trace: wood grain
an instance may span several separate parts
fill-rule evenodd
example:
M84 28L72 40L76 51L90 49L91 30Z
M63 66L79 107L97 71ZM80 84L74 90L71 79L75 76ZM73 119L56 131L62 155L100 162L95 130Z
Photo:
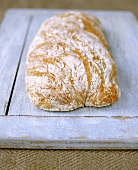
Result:
M35 107L30 101L26 92L25 87L25 83L24 79L25 75L25 69L26 55L29 45L33 38L43 21L44 21L55 13L59 13L59 11L55 12L49 10L49 14L42 12L42 16L40 10L38 15L34 16L31 27L29 32L28 39L26 44L18 74L14 92L13 91L13 96L9 112L9 115L23 115L60 116L136 116L138 111L138 96L136 92L138 91L138 74L137 59L138 55L136 51L138 42L137 35L138 24L135 18L131 13L123 12L92 12L88 11L89 13L94 15L98 17L102 23L103 28L105 33L116 63L118 68L118 74L119 82L121 90L121 97L119 101L108 107L100 108L84 108L69 112L55 112L43 111ZM33 14L31 9L30 13ZM21 10L20 13L24 13ZM35 12L38 14L38 11ZM15 11L11 11L12 13Z
M1 63L0 72L0 97L1 95L0 104L0 115L5 115L9 100L13 85L20 58L21 53L23 48L23 44L24 42L27 29L29 22L29 18L28 16L14 15L6 15L6 16L2 24L1 23L0 34L0 65Z
M0 118L0 148L27 148L50 149L129 149L138 149L138 125L137 127L138 122L138 118L127 118L123 120L119 118L95 117L73 117L75 118L69 117L42 117L20 116L8 116Z

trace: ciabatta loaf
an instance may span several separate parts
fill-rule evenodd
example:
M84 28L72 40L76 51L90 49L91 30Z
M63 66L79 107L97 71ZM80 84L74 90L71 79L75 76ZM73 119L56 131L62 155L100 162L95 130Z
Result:
M57 15L44 22L29 48L26 65L26 85L29 96L31 101L38 107L45 110L58 111L67 111L76 109L82 107L87 106L91 106L100 107L109 105L117 101L119 97L120 92L119 87L117 81L117 72L115 64L111 54L108 49L108 46L102 30L100 22L97 18L84 13L78 12L66 12L66 13Z

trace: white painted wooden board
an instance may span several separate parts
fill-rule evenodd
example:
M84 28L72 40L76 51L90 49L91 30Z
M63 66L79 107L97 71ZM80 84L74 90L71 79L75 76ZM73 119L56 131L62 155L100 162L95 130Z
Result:
M20 15L6 15L6 16L1 25L0 30L0 115L4 115L6 111L8 104L14 80L18 66L18 65L22 51L24 44L25 39L25 35L26 35L29 23L29 16L23 16L19 14Z
M25 148L48 149L138 149L138 118L127 118L121 119L116 117L112 118L102 117L47 117L15 116L8 116L0 118L0 127L2 127L0 133L0 148Z
M60 116L137 116L138 108L138 94L137 96L138 88L138 60L137 62L138 55L137 51L138 41L137 35L138 25L136 18L130 13L126 13L110 12L110 14L105 12L88 12L91 13L99 18L102 24L106 36L112 52L114 56L114 59L117 65L118 71L118 77L121 90L121 98L117 102L110 106L102 108L82 108L74 111L68 112L54 112L44 111L37 108L31 103L26 92L25 87L25 83L24 79L25 75L25 70L26 54L29 46L34 36L37 32L42 22L49 18L53 14L53 10L48 13L41 15L41 12L33 18L30 30L29 29L28 37L18 74L14 92L13 91L13 95L9 112L9 115L23 115ZM56 13L54 10L54 14ZM59 11L56 12L59 13Z
M130 12L112 11L84 11L98 17L102 23L103 28L118 68L118 76L122 94L118 102L108 107L100 108L84 108L69 112L49 112L38 109L31 103L26 92L24 79L25 75L25 67L26 55L29 45L34 37L43 21L44 21L55 14L63 12L65 10L31 10L24 9L20 10L9 10L6 15L1 28L11 32L6 34L0 29L0 46L0 63L2 62L3 53L1 51L3 51L7 54L1 70L0 67L0 87L1 91L0 114L0 148L31 148L54 149L134 149L138 149L138 88L138 55L137 51L138 43L138 24L134 15ZM8 37L9 35L17 41L8 41ZM7 66L10 73L7 77ZM9 26L7 22L10 19L11 25ZM6 88L2 88L4 82ZM8 108L5 104L5 100L8 104ZM16 22L17 26L13 26ZM11 26L11 30L7 29ZM8 66L12 65L12 69ZM8 114L8 117L3 115ZM3 38L5 42L3 45ZM13 48L17 46L17 49Z

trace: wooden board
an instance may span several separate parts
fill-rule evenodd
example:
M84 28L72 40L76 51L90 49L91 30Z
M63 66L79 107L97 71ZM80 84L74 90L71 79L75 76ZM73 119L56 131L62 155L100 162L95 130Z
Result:
M37 109L30 101L26 92L24 79L25 75L25 66L26 56L29 45L34 37L43 21L44 21L55 14L63 12L65 10L29 10L23 9L21 10L9 10L6 15L1 26L0 35L0 63L2 63L2 67L0 69L0 86L1 90L0 115L0 147L10 148L23 148L66 149L70 148L77 149L138 149L138 93L138 55L137 51L138 41L138 24L134 15L130 12L110 11L84 11L96 16L100 19L104 31L118 68L118 77L121 90L121 97L118 102L108 107L100 108L84 108L69 112L50 112Z
M6 111L8 104L9 106L9 101L14 82L18 68L19 62L20 62L20 58L23 48L25 42L25 38L27 33L27 31L29 24L29 16L13 15L12 14L12 18L10 15L6 15L6 16L2 24L1 23L0 34L0 65L1 63L0 70L0 97L1 95L0 104L0 115L4 115ZM23 25L21 24L24 23Z

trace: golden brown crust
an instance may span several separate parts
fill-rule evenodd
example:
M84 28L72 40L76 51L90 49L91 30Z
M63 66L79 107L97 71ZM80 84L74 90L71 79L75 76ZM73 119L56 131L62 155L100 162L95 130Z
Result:
M100 21L96 18L84 13L76 12L68 12L66 13L57 15L46 21L41 27L39 31L31 45L29 49L26 66L26 86L31 100L36 106L41 108L45 110L60 111L64 111L73 110L80 107L88 106L92 106L99 107L106 106L118 100L120 91L118 86L117 79L117 73L115 64L108 49L108 45L104 36L101 28Z

